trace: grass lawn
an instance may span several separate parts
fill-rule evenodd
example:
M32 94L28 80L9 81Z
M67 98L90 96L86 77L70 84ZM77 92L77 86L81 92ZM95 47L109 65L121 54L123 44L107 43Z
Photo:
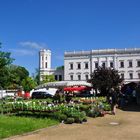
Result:
M37 118L25 117L9 116L0 115L0 139L12 136L21 134L32 131L42 128L48 127L54 125L58 124L60 123L56 120L51 119L47 118Z

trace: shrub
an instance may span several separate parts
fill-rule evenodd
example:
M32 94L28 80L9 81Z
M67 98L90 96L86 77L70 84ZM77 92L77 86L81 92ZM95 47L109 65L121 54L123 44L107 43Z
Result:
M84 111L82 112L73 112L71 115L74 119L76 123L82 123L84 119L85 121L86 119L86 115Z
M23 97L18 97L17 96L16 101L23 101Z
M85 112L91 108L91 105L85 105L81 104L80 106L79 104L79 108L81 111L85 111Z
M103 107L104 111L110 111L111 109L111 108L110 104L106 103L102 104L104 105L104 109Z
M87 114L87 116L92 117L96 117L101 116L101 112L100 112L97 110L91 109L93 110L89 110Z
M53 99L51 98L47 98L46 100L47 104L52 104L53 103Z
M58 116L58 120L63 121L67 120L67 116L64 114L59 114Z
M74 123L75 119L71 117L70 119L70 117L66 119L68 120L65 121L66 124L70 124Z
M67 116L66 115L61 113L62 112L56 112L52 114L52 117L60 121L64 121L67 120Z

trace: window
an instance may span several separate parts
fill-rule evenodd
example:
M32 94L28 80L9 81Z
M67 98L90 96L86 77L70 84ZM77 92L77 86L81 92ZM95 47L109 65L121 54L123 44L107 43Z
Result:
M124 79L124 73L121 73L121 78Z
M140 73L138 73L138 77L140 80Z
M44 63L42 61L42 68L44 68Z
M59 75L59 81L62 81L62 75Z
M85 79L88 80L88 75L85 75Z
M120 67L123 68L124 68L124 61L121 61L120 63Z
M81 80L81 75L78 75L78 80Z
M140 60L138 60L137 63L137 67L140 67Z
M88 62L86 62L85 65L85 69L88 69Z
M98 68L98 62L95 62L95 68Z
M47 68L47 61L45 64L45 68Z
M56 74L55 77L56 82L58 79Z
M132 61L129 61L129 67L132 67Z
M42 61L45 59L43 58L45 57L41 56Z
M81 64L79 63L77 63L77 69L81 69Z
M103 62L102 65L103 68L105 68L105 62Z
M72 71L73 67L73 63L70 63L70 68Z
M129 73L130 80L131 79L133 79L133 73Z
M73 80L73 75L70 75L70 80Z
M113 68L113 62L110 62L110 67Z

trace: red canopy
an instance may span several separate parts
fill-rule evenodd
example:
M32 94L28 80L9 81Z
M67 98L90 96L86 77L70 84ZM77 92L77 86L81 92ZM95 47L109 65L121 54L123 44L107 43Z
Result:
M64 91L81 91L91 89L89 87L81 86L79 87L66 87L65 86Z

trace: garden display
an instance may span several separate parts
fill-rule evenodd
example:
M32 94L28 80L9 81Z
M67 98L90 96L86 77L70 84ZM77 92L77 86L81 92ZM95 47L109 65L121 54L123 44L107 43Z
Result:
M79 100L78 102L74 102L74 99L72 102L68 103L55 103L50 100L28 100L30 101L25 100L9 102L5 102L2 107L3 111L3 113L7 114L24 115L29 116L27 115L40 116L54 118L62 122L71 124L72 123L79 123L86 122L87 120L87 116L89 117L93 117L104 116L104 111L106 111L110 110L110 105L107 103L105 98L103 97L96 98L94 97L90 97L86 98L81 98L77 99Z

